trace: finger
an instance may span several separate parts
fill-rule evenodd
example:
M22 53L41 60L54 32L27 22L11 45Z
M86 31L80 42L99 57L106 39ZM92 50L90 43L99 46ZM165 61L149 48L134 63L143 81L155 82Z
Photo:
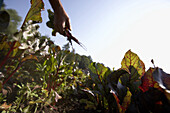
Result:
M65 26L65 22L61 22L63 23L59 26L59 33L64 36L66 36L64 26Z
M69 18L67 18L65 23L65 27L67 27L71 32L71 27Z
M54 27L55 31L59 33L64 36L65 36L65 32L64 31L62 22L54 21Z
M59 27L58 30L59 33L64 36L66 35L63 28Z

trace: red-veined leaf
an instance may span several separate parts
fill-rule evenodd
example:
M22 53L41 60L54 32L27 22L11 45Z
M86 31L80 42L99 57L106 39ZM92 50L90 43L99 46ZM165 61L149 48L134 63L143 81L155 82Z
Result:
M124 98L122 105L121 104L122 109L122 113L126 113L124 112L126 111L128 107L131 102L131 97L132 95L130 91L129 92L129 88L126 89L128 89L127 92L126 96Z
M121 113L122 109L120 104L119 103L120 101L115 92L116 91L111 90L110 94L111 93L112 93L116 101L119 112L120 113Z
M0 44L0 50L1 50L7 47L10 48L8 44L8 46L5 45L9 43L8 42L4 42Z
M30 20L31 20L35 23L39 23L42 22L41 14L41 10L45 9L44 8L44 4L42 0L31 0L31 8L29 10L29 12L28 12L26 17L21 28L25 25L25 23L29 21Z
M11 57L13 57L17 54L19 46L21 45L18 41L12 43L15 43L14 47L12 48L14 48L12 53Z
M144 75L141 79L142 83L139 87L143 92L145 92L149 90L149 87L154 87L154 86L156 83L153 78L153 71L156 69L152 68L149 68L149 69Z
M0 110L5 110L9 109L9 106L10 108L12 104L7 105L7 103L5 102L0 106Z
M145 92L149 90L149 87L153 87L158 89L164 92L168 99L169 99L169 94L167 93L170 87L169 80L170 82L170 75L164 72L162 69L158 68L150 68L145 74L142 78L142 84L138 87L144 92Z
M33 55L29 55L25 57L20 61L23 62L24 62L24 61L33 59L38 61L37 57Z
M145 66L144 64L140 59L137 54L133 53L131 50L127 51L121 63L122 67L121 65L120 71L121 69L126 70L128 70L126 71L130 73L126 73L120 76L119 81L121 84L129 88L132 94L135 94L135 92L139 91L139 86L141 83L140 78L144 75L145 71Z
M122 105L120 105L120 101L116 94L115 95L115 91L111 90L111 92L113 95L116 101L118 109L119 109L119 113L125 113L128 107L131 102L131 98L132 94L129 90L130 89L128 89L125 97L124 97Z
M120 105L120 101L116 94L115 95L115 91L111 90L111 92L113 95L116 101L119 112L120 113L125 113L125 111L126 111L128 107L131 102L131 97L132 95L130 91L128 90L130 89L128 89L125 97L124 97L122 105Z
M145 74L145 66L142 60L140 60L140 59L137 54L136 54L132 52L131 51L130 49L129 51L127 51L121 63L121 68L125 70L129 70L130 73L132 73L132 72L129 68L133 66L138 72L138 74L141 76L139 77L143 76L144 72Z

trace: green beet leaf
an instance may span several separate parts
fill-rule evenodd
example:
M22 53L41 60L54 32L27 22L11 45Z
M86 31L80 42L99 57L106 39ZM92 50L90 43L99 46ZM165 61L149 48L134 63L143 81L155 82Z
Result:
M132 93L133 94L137 91L139 91L139 88L138 88L141 83L140 78L144 75L145 71L145 66L142 60L141 61L137 54L133 53L130 49L129 51L127 51L121 63L121 67L120 70L122 69L127 71L129 73L126 73L120 76L119 81L121 84L128 87Z
M145 74L145 66L142 60L140 60L140 59L137 54L136 54L132 52L130 51L132 50L130 50L126 52L124 57L121 63L121 68L126 70L130 70L129 71L131 74L136 73L131 69L132 65L138 72L140 76L140 77L143 76L144 72Z
M26 17L21 28L23 28L23 27L27 21L28 22L30 20L31 20L35 23L41 23L42 21L41 14L41 10L45 9L44 8L44 4L42 0L31 0L31 8L29 10L29 12L28 12Z

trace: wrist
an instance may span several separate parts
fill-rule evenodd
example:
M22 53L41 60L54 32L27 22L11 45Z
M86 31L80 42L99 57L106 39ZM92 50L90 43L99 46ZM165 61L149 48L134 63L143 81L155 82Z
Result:
M49 0L50 3L54 11L58 11L61 7L62 8L60 0Z

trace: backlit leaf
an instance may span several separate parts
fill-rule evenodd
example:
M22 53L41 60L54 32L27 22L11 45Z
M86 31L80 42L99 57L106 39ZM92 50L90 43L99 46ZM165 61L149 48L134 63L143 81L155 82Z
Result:
M110 94L111 93L112 93L114 98L115 98L116 102L119 112L120 113L121 113L122 109L120 103L119 104L120 101L118 97L117 96L115 91L111 90Z
M7 103L5 102L0 106L0 110L5 110L9 109L9 106L10 108L12 104L7 105Z
M128 107L131 102L131 97L132 95L130 91L129 90L128 88L126 95L123 100L122 104L120 104L120 101L118 97L115 92L116 91L111 90L111 92L113 95L116 101L119 112L120 113L125 113L125 111L126 111Z
M131 97L132 95L130 91L129 90L128 88L126 96L124 98L122 105L122 111L123 109L122 113L124 113L127 109L129 105L131 102Z
M0 50L5 49L9 49L10 48L10 44L9 46L7 39L7 36L0 34Z
M29 101L29 104L34 104L39 103L43 103L43 101Z
M4 42L0 44L0 50L4 49L6 46L7 43L8 45L8 42ZM8 47L9 49L9 46Z
M129 88L132 94L136 94L134 93L140 90L139 87L141 83L140 80L140 78L144 75L145 71L145 66L144 64L140 59L137 54L133 53L130 49L129 51L127 51L121 63L122 66L121 66L120 70L123 69L128 71L128 73L122 74L124 75L120 76L119 82L123 85Z
M139 87L143 92L145 92L149 90L149 87L154 87L154 86L156 83L153 78L153 72L155 69L154 68L150 68L144 75L141 79L142 83Z
M42 91L45 95L45 97L49 97L48 96L49 91L45 89L42 89Z
M0 11L0 31L4 31L8 26L10 21L10 15L5 11Z
M141 83L140 89L144 92L148 91L150 86L151 87L152 87L160 89L161 88L165 90L169 90L170 88L170 81L169 83L170 79L170 75L164 72L162 69L158 68L150 68L145 74L142 78L141 81L142 79L142 85Z
M24 24L30 20L31 20L35 23L41 23L42 21L41 14L41 10L45 9L44 8L44 4L42 0L31 0L31 8L29 10L29 12L28 12L26 17L21 28L23 28Z
M23 109L23 112L25 113L29 112L30 105L29 105Z
M27 60L32 60L33 59L38 61L37 57L33 55L29 55L25 57L20 61L23 62Z
M143 76L144 72L145 74L145 66L142 60L140 60L140 59L137 54L136 54L132 52L131 51L130 49L129 51L127 51L121 63L121 67L122 69L129 70L130 73L134 73L135 72L131 72L133 71L129 68L133 66L138 72L140 76L140 77Z
M93 77L99 77L97 78L96 79L100 79L102 82L102 78L106 75L105 74L108 70L109 69L102 64L93 62L93 64L92 62L90 66L89 64L89 68L91 72L91 76L92 78L94 81L95 79L93 79Z
M170 102L170 91L165 90L164 95L165 93L166 99L167 97L169 104Z
M13 57L17 54L19 46L20 46L20 43L17 41L16 40L14 47L13 46L14 50L13 48L12 56L10 57ZM13 41L13 43L14 43L14 42Z

